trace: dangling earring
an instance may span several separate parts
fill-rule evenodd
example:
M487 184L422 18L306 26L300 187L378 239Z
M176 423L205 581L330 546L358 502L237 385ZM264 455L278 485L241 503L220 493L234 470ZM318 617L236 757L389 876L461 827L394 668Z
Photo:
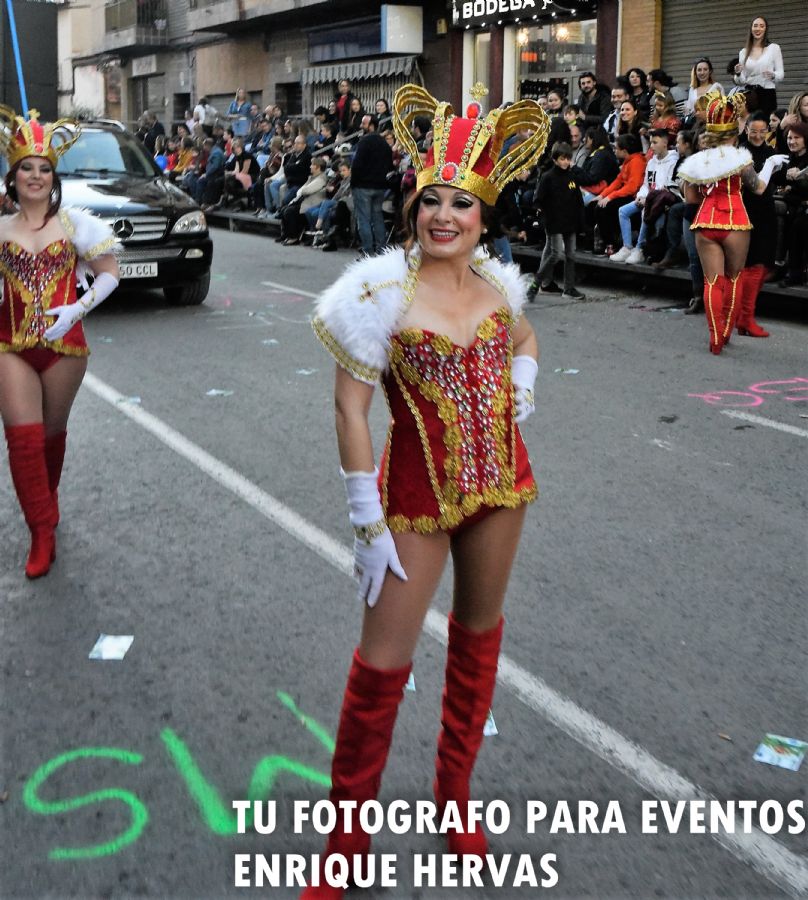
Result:
M486 228L485 227L482 231L482 234L486 234L488 233L488 229Z

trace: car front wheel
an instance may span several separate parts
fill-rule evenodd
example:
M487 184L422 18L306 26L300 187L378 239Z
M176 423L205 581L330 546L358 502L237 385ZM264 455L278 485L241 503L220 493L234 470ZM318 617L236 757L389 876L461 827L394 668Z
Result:
M170 304L179 306L198 305L204 301L209 291L210 283L210 271L201 277L185 284L163 287L165 298Z

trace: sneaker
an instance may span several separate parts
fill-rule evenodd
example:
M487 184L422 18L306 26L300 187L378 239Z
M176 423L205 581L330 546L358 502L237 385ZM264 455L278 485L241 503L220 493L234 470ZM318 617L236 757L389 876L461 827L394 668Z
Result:
M645 256L643 251L638 247L632 250L625 259L624 262L629 265L644 264L645 262ZM613 260L616 257L612 257Z
M613 253L610 257L610 261L621 262L626 262L629 258L632 253L632 248L625 246L624 245L621 249Z
M538 289L538 294L553 294L557 295L562 293L562 289L552 280L548 285L540 285Z
M562 299L583 300L586 296L575 288L569 290L565 290L562 294Z
M532 280L527 290L526 294L528 302L533 302L539 287L538 283L534 280Z

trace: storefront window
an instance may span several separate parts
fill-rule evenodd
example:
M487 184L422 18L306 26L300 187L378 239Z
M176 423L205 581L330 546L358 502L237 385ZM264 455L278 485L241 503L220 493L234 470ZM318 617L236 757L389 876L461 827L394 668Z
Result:
M595 19L521 28L517 31L517 79L522 99L535 98L553 87L567 89L574 80L574 73L594 69L597 23Z
M489 32L478 32L474 38L474 82L489 86L489 60L491 36Z

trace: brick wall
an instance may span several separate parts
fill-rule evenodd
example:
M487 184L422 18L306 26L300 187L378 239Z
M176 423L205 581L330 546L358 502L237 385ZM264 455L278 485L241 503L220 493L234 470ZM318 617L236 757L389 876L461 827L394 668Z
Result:
M619 69L624 74L630 67L639 67L646 71L660 66L661 56L662 14L662 0L624 0L622 6Z

